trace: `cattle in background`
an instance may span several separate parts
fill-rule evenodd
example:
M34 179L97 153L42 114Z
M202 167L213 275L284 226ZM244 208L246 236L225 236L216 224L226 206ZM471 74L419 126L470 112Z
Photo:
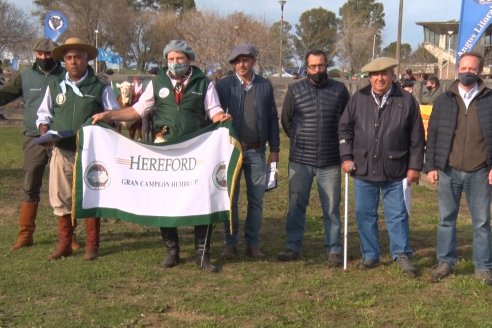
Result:
M132 83L128 82L127 80L122 83L116 83L116 87L117 87L119 91L119 95L117 97L118 102L121 108L132 106L136 101L134 101ZM117 129L121 134L121 127L124 126L128 129L129 133L129 137L134 140L142 141L142 119L137 120L129 122L122 122L118 125Z

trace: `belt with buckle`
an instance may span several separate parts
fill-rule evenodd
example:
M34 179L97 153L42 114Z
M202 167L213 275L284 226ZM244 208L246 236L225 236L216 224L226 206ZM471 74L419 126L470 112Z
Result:
M251 149L256 149L260 148L260 143L258 142L254 142L256 143L241 143L242 150L245 151Z

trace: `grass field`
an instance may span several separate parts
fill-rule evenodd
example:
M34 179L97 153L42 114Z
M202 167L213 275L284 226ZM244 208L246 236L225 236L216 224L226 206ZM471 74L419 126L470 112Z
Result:
M164 256L164 248L157 229L108 219L102 223L100 257L94 262L83 261L83 248L68 258L51 262L46 259L56 243L56 223L48 203L46 176L37 224L34 246L13 253L8 250L17 234L18 208L22 184L21 155L22 135L19 127L0 127L2 150L0 166L0 327L492 327L492 289L474 279L474 268L471 259L471 229L468 211L462 210L459 220L459 260L455 274L439 283L430 283L430 271L435 262L435 244L437 220L437 193L423 186L413 186L413 209L411 221L411 244L415 251L414 261L419 271L418 278L410 279L402 275L388 257L388 241L384 223L381 223L382 265L371 271L362 271L356 268L360 255L357 236L351 215L348 271L327 268L323 250L323 228L317 191L313 190L307 217L304 254L302 260L290 263L277 262L276 254L284 248L284 223L287 206L287 161L288 141L283 135L279 187L267 194L265 201L265 217L261 234L263 251L267 254L266 260L257 262L244 256L244 243L240 243L240 256L231 262L216 261L222 268L219 274L211 274L198 270L194 263L192 228L181 228L181 242L185 264L166 270L157 266ZM216 225L212 241L212 256L217 259L222 250L222 226ZM84 245L84 230L82 222L77 231L79 239ZM245 208L243 192L240 207Z

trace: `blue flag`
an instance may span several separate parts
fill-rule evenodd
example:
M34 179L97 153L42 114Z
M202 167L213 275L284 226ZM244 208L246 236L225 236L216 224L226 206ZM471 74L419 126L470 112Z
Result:
M57 10L55 10L48 13L45 19L45 31L44 33L45 37L50 39L56 43L59 38L65 31L68 27L68 23L66 18L62 12Z
M109 50L101 49L103 48L98 48L98 58L97 56L98 61L106 61L107 63L114 64L120 64L122 60L121 56Z
M462 0L461 14L459 26L459 31L457 51L457 59L464 53L471 51L481 36L486 30L492 21L492 0Z

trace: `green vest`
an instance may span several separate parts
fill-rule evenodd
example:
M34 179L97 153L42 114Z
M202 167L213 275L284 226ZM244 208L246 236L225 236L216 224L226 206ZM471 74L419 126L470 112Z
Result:
M70 86L66 86L66 93L63 95L60 83L64 80L64 76L56 80L49 83L50 92L53 106L52 111L52 118L53 122L50 126L51 129L57 131L64 131L69 130L77 132L82 125L94 114L104 111L102 100L103 93L106 85L95 76L92 68L88 66L88 76L77 86L84 97L81 97L75 94ZM76 144L76 137L65 139L57 143L57 147L68 150L75 150Z
M189 82L185 89L181 103L177 105L174 95L172 83L166 72L167 68L159 70L158 75L152 79L154 92L155 106L153 113L154 133L162 129L162 127L167 126L168 131L164 138L168 141L173 139L193 132L211 123L207 118L204 106L204 101L208 86L210 82L206 76L197 67L193 66Z
M37 114L38 109L44 97L48 83L49 83L65 73L65 70L58 61L56 69L47 75L42 70L37 67L37 64L33 64L33 68L24 70L21 74L22 94L24 102L24 133L25 135L34 137L39 136L39 132L37 126L36 127Z

